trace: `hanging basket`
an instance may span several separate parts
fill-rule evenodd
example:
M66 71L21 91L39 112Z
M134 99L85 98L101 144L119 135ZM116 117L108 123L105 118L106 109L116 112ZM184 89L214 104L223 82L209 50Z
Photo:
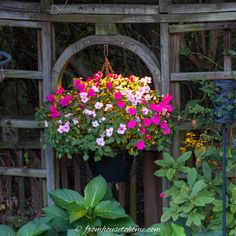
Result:
M217 80L215 81L214 82L214 88L215 86L214 93L214 98L213 96L214 106L213 121L218 124L221 124L232 123L236 121L236 81L234 80Z
M133 164L133 157L129 155L126 151L117 151L115 154L114 158L108 157L101 158L103 159L99 161L94 161L94 159L92 155L90 155L90 157L88 161L89 166L94 176L102 175L109 183L129 182L128 181L130 180L132 164Z

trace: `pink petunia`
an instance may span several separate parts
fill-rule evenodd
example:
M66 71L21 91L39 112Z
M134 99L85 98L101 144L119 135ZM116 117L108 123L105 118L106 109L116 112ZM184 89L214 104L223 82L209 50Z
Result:
M168 94L164 96L163 100L162 100L164 104L168 104L173 98L173 96L169 94Z
M126 105L125 104L122 100L119 100L117 104L117 106L120 108L122 108Z
M167 194L163 192L160 194L160 198L166 198L167 196Z
M151 136L149 135L150 134L146 135L146 140L150 141L151 140Z
M160 117L158 116L153 116L155 117L151 118L153 124L158 125L160 122Z
M77 91L84 92L85 91L85 87L87 87L79 80L74 80L74 87L75 87L79 90Z
M129 114L132 115L136 115L137 111L135 108L129 108L128 111Z
M114 96L116 100L121 100L122 98L122 94L120 92L116 92L115 91Z
M47 97L47 99L50 103L54 103L55 101L54 95L53 94L49 94Z
M91 77L87 77L86 82L89 82L93 79Z
M173 110L173 106L170 105L166 105L165 108L166 108L168 112L172 112Z
M137 122L133 120L130 120L127 125L127 127L131 129L135 128Z
M146 132L146 130L143 126L140 130L140 131L142 134L143 136Z
M152 111L156 111L157 107L158 106L154 103L152 103L150 104L150 108Z
M164 130L163 135L166 135L170 134L171 131L169 127Z
M106 82L106 86L110 91L113 87L113 86L112 82Z
M113 79L117 79L118 77L118 75L116 74L112 74Z
M62 88L59 88L56 92L56 94L60 95L63 94L64 90L64 88L60 87Z
M167 129L168 128L168 124L167 121L163 121L160 125L161 129Z
M139 150L143 150L145 147L145 142L143 140L139 140L136 145L137 149Z
M54 106L50 106L50 115L52 118L56 118L60 117L61 113L60 115L60 112L58 112L56 107Z
M94 90L93 89L89 89L88 92L88 96L90 97L94 97L96 94Z
M145 118L144 121L144 125L147 127L151 125L152 124L152 120L149 118Z
M60 105L64 107L68 105L71 100L71 96L69 95L67 95L63 98L61 98L59 104L60 102Z

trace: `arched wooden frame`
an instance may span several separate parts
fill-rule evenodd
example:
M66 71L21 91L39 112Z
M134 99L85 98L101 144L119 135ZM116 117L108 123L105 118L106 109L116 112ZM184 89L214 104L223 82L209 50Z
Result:
M52 75L52 90L55 91L60 84L63 76L63 74L69 61L75 54L88 47L96 45L112 45L124 48L136 54L145 63L152 75L154 81L155 87L157 91L161 91L161 82L160 77L159 62L156 57L146 46L139 42L131 38L125 36L119 35L100 35L102 36L92 35L94 36L89 36L82 39L69 46L60 56L55 64L53 68Z

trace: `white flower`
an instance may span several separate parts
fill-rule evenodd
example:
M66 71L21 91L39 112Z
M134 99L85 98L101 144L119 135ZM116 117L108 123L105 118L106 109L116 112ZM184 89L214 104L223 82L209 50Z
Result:
M105 111L107 111L113 107L113 105L111 104L106 104L106 106L104 110Z
M97 138L96 141L99 146L104 146L105 144L104 138Z
M59 119L57 123L60 125L62 124L62 121L60 120Z
M99 125L98 121L93 121L92 124L94 128L95 126L95 128L99 126Z
M73 118L72 120L74 124L74 125L78 124L78 118Z
M151 99L151 96L148 94L146 94L144 98L146 99L144 100L148 100L147 101Z
M119 129L118 127L117 133L122 134L124 134L126 130L126 125L124 124L120 124Z
M81 99L84 98L86 98L88 96L87 92L82 92L78 95L80 95Z
M67 117L66 118L70 117L72 114L73 113L69 113L63 116Z
M88 100L90 100L86 97L82 97L84 98L81 98L81 100L83 103L87 103Z
M143 87L145 92L145 93L149 93L151 89L150 88L148 85Z
M105 116L104 118L103 116L99 121L100 123L106 120Z
M45 125L43 126L48 127L48 123L45 119L44 124Z
M104 105L102 103L98 102L95 104L95 109L99 109Z
M97 93L98 91L99 93L99 89L95 86L92 86L91 89L95 90L93 91Z
M113 131L114 129L112 127L108 129L106 129L106 135L109 137L111 137L113 133Z
M142 112L143 115L147 115L148 114L150 110L146 108L144 108L143 107Z

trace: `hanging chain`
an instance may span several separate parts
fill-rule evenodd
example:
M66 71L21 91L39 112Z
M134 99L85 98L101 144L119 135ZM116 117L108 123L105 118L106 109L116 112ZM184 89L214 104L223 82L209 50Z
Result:
M113 69L108 59L109 53L109 47L108 45L104 45L103 47L104 49L104 53L105 61L104 63L101 71L106 73L106 75L112 73L110 74L114 74L114 73Z

